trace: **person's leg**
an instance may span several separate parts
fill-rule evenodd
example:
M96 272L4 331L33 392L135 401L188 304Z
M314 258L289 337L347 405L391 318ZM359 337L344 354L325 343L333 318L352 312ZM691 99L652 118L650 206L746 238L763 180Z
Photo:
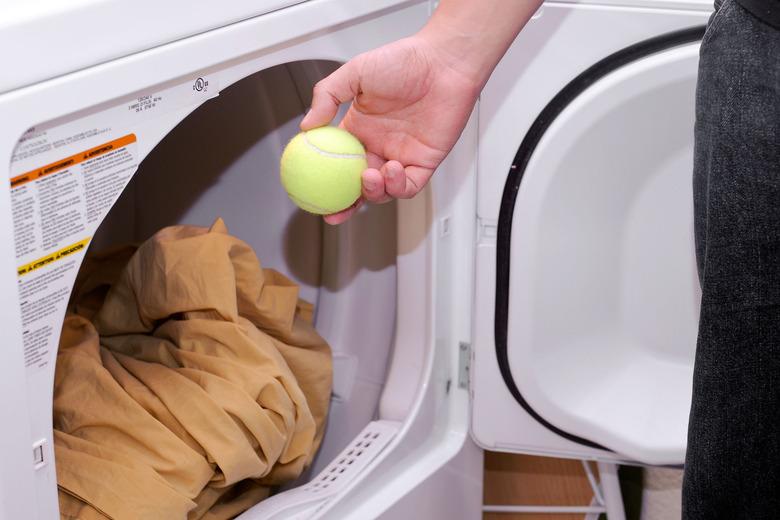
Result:
M732 0L726 0L710 26L702 44L697 97L694 179L696 250L703 295L702 300L683 491L683 516L686 520L741 519L758 520L780 518L780 31L759 21Z

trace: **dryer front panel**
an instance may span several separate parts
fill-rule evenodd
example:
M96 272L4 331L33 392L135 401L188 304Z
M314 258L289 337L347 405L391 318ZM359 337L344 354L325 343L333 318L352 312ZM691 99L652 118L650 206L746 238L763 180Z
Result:
M277 183L277 164L284 142L294 134L313 84L336 65L367 49L404 37L424 24L430 13L427 1L395 4L389 1L327 9L331 2L305 2L267 17L262 16L0 96L0 157L6 158L8 185L0 193L0 234L10 246L0 257L0 283L4 296L0 325L9 348L1 349L0 408L15 427L0 435L0 518L57 517L57 484L52 435L52 385L59 332L72 284L88 242L108 244L133 240L172 222L208 224L216 212L227 214L234 232L299 281L302 296L316 301L320 332L333 346L336 377L329 430L314 471L326 467L371 419L381 419L381 428L360 433L383 436L364 457L365 439L356 439L362 471L355 471L313 498L302 486L280 496L286 510L314 504L316 518L373 518L399 500L457 453L466 437L467 391L457 385L457 345L467 339L470 311L467 285L439 288L472 272L470 258L445 253L472 244L475 178L472 172L476 124L464 133L472 136L451 153L446 187L430 189L415 199L364 211L344 227L324 229L319 220L298 214ZM248 517L269 518L268 508L261 507ZM381 348L372 348L373 338L383 337ZM112 216L100 223L112 205Z
M684 456L699 295L693 247L691 178L695 87L701 26L695 25L642 40L605 56L578 74L553 96L532 121L505 170L503 191L495 221L482 219L483 238L478 249L478 266L493 260L493 272L478 273L478 299L493 296L492 342L476 344L474 434L480 442L492 448L624 459L663 464L681 463ZM509 432L490 416L501 410L501 418L515 417L519 427ZM494 406L490 412L482 408L491 391ZM480 277L495 276L493 284L480 283ZM495 242L486 239L490 228L495 229ZM490 326L478 318L479 329Z

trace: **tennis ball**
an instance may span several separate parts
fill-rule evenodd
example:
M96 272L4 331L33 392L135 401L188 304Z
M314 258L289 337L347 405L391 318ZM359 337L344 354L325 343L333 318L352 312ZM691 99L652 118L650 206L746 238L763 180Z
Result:
M332 214L348 208L360 197L362 184L361 175L367 166L365 150L360 141L347 131L336 127L327 126L299 133L287 145L282 155L280 169L281 182L292 201L303 210L316 214Z

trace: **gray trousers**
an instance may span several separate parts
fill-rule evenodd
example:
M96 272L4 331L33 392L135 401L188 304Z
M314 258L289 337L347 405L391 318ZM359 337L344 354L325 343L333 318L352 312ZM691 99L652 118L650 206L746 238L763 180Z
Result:
M725 0L711 19L701 47L696 109L694 183L696 251L702 292L702 300L683 491L683 517L688 520L737 519L763 520L780 518L780 31L760 21L733 0Z

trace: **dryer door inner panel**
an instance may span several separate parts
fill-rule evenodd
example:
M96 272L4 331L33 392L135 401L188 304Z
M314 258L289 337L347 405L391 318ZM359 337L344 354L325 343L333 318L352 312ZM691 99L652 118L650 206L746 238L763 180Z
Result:
M620 456L650 463L681 463L684 453L698 315L699 292L693 242L691 182L695 88L700 31L688 30L647 41L610 56L581 74L552 100L532 126L518 150L505 187L498 224L495 332L497 360L505 383L519 405L551 431L581 445L613 451Z

